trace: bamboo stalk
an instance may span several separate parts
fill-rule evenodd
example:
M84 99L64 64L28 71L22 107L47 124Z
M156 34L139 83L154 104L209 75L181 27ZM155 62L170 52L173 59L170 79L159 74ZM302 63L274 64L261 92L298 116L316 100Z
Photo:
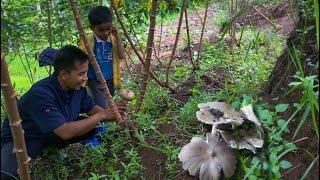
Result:
M191 63L193 67L193 70L199 69L198 68L194 62L193 59L191 48L190 34L189 30L188 19L187 12L187 8L185 8L185 20L187 32L188 46L189 55Z
M30 174L29 165L28 165L31 159L32 158L28 157L25 143L24 135L24 131L21 123L22 121L19 114L17 103L17 96L18 94L13 89L8 70L8 66L6 62L5 63L4 55L1 50L1 88L2 90L5 103L6 109L8 113L8 117L10 126L12 133L14 145L13 150L14 153L16 153L18 168L18 172L20 179L25 180L30 180Z
M172 51L169 62L167 66L166 75L166 84L169 84L169 80L170 68L173 61L174 57L178 42L179 38L180 32L181 27L183 18L184 10L186 7L187 2L188 4L188 0L183 0L182 8L181 8L179 20L178 26L177 28L177 32L174 45Z
M74 0L70 0L70 4L72 9L78 30L81 38L84 42L86 50L88 54L91 65L92 64L96 74L98 77L100 83L104 92L106 98L116 118L117 123L120 125L124 125L125 121L124 120L121 116L112 98L112 96L106 84L106 81L102 73L99 65L92 50L89 45L89 41L86 34L85 33L83 25L81 21L79 13L76 6L76 1Z
M206 0L206 7L205 11L204 22L202 28L201 36L200 39L199 48L197 56L197 66L199 65L199 61L202 47L203 37L205 26L207 17L207 13L209 5L209 0Z
M149 74L151 61L152 55L152 50L154 42L154 36L156 21L156 17L158 2L158 0L153 0L152 3L150 18L150 23L148 37L147 44L146 57L144 69L143 76L140 82L141 89L140 91L140 95L137 104L136 108L136 112L139 112L143 103L144 97L146 92Z

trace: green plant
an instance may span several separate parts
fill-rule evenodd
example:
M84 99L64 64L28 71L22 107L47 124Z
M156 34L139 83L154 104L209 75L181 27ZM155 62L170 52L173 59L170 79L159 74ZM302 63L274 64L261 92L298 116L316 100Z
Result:
M133 148L130 150L125 150L124 153L126 157L127 158L129 159L129 163L120 162L120 163L123 167L124 168L124 172L123 176L130 179L135 178L144 167L140 164L140 160L139 153L135 150Z
M315 88L319 88L319 84L316 84L316 77L318 76L305 76L300 73L298 71L294 77L300 81L291 82L289 85L293 88L289 91L293 91L297 89L302 89L302 95L300 99L299 106L298 110L303 109L304 109L304 113L296 131L294 134L293 139L296 136L309 114L311 111L312 122L313 128L317 135L318 140L319 138L319 129L317 119L317 115L319 112L319 103L318 101L319 91L315 91Z

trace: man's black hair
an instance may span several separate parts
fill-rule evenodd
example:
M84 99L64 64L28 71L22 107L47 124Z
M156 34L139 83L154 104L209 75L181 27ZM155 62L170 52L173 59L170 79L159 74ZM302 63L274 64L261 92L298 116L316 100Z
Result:
M111 12L109 8L105 6L97 6L93 8L92 8L89 13L88 15L89 23L94 26L97 25L108 22L112 22L113 18Z
M72 45L66 45L57 51L57 52L54 63L54 71L57 75L61 70L67 70L65 71L70 72L75 69L75 62L80 62L80 64L82 64L88 62L88 55L83 51L77 47Z

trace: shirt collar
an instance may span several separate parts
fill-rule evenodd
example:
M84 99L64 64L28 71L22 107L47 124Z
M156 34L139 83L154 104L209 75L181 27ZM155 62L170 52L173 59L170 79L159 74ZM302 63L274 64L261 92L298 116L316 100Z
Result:
M67 98L74 93L74 90L68 91L68 92L63 89L59 81L58 80L57 76L54 72L51 76L50 74L50 77L52 81L54 86L58 88L55 89L57 89L59 94L65 99L69 99Z
M98 43L111 42L110 36L108 37L106 41L104 41L98 37L94 32L93 34L95 38Z

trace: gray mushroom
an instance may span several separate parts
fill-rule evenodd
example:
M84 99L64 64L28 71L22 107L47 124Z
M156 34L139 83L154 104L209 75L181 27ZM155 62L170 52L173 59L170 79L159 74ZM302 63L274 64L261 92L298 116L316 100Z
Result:
M182 166L184 170L188 170L190 175L196 176L199 175L200 180L215 180L221 178L221 173L222 171L225 177L230 177L234 174L236 167L236 157L231 148L227 146L227 145L223 140L219 140L216 136L210 133L207 133L207 142L198 137L193 137L189 144L185 145L181 150L178 157L181 162L182 162Z
M198 107L200 110L196 112L196 116L198 120L206 124L215 125L213 126L220 124L227 124L229 123L234 125L237 126L241 125L243 122L243 118L242 118L240 113L235 111L233 111L232 107L228 104L223 102L213 101L215 102L203 103L198 104Z

